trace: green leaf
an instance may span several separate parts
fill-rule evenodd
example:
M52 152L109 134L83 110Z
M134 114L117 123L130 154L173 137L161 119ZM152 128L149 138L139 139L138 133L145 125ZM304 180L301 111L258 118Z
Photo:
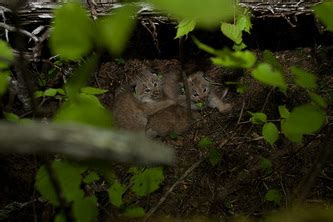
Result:
M198 143L198 147L201 149L206 149L210 148L213 144L213 142L209 137L203 136L205 137L202 137Z
M51 34L50 41L50 46L54 54L59 54L62 58L70 60L77 60L88 53L92 48L92 43L94 31L93 30L93 25L87 14L85 9L78 3L71 2L63 5L63 6L55 10L54 28Z
M196 22L193 20L187 19L183 19L177 26L177 31L175 39L179 38L185 35L187 35L192 31L193 31L196 25Z
M279 191L275 189L270 189L265 195L265 200L273 202L277 205L279 205L281 202L282 196L280 192L281 191Z
M107 48L112 55L116 56L120 56L128 42L128 41L136 23L135 17L137 13L137 8L132 5L126 5L121 7L114 10L113 11L112 15L99 19L97 22L98 35L96 35L96 41L100 42L103 46Z
M61 189L67 201L71 201L84 197L84 192L80 189L81 179L81 174L80 170L76 167L65 162L54 160L52 166L59 181ZM53 204L58 206L58 199L45 167L46 166L42 166L37 172L36 181L35 185L37 189L42 196Z
M108 90L92 87L83 87L82 89L81 87L81 92L86 94L93 95L100 95L105 93L109 91Z
M271 51L267 50L266 49L263 53L263 61L266 63L270 64L273 68L282 73L284 73L283 67L282 66L275 57L273 53Z
M236 26L237 26L239 30L244 31L250 34L250 31L252 27L251 19L249 15L240 15L237 19Z
M58 213L56 216L54 221L57 222L67 222L65 215L61 213Z
M92 171L90 173L83 178L83 182L87 184L90 184L94 182L99 180L100 178L98 174L96 172Z
M327 30L333 32L333 2L331 1L325 1L327 2L322 2L322 3L313 7L314 11L314 13L319 19L326 27Z
M131 181L132 185L133 184L132 188L131 188L134 193L140 197L145 196L148 194L153 192L158 189L160 185L164 180L163 169L160 167L156 167L154 168L150 168L136 174L132 176Z
M325 109L327 106L327 102L319 95L315 93L311 92L309 92L309 96L312 101L314 104L319 106L320 107Z
M108 191L109 197L110 200L113 205L119 208L120 207L123 205L123 200L122 196L126 190L126 188L120 183L116 181L116 182L112 184Z
M316 80L316 76L311 73L305 71L295 66L294 66L290 68L290 70L293 74L295 77L295 82L297 85L306 89L314 89L317 87Z
M237 6L233 1L229 0L223 0L225 1L217 0L206 0L204 3L200 0L148 0L147 2L153 4L154 8L162 10L180 20L185 18L196 21L198 26L205 28L212 28L218 25L221 21L225 21L231 18L236 14Z
M250 119L250 121L254 124L259 124L266 123L267 121L267 117L265 113L259 112L254 113L250 112L247 113L249 113L253 116Z
M284 77L280 71L274 70L273 69L271 65L266 63L260 63L252 72L252 76L257 80L268 85L274 86L275 87L279 87L280 90L284 93L286 93L287 87Z
M8 72L3 72L1 73L0 74L0 97L7 91L10 79L10 73ZM1 62L1 58L0 60Z
M77 221L83 222L87 222L96 221L93 219L97 218L98 213L97 204L97 200L95 196L89 196L91 197L86 197L78 199L75 200L73 206L73 213Z
M14 56L12 50L8 44L8 43L2 40L0 40L0 69L3 69L8 68L13 61L14 60Z
M191 36L193 41L198 47L200 49L208 53L212 54L217 55L217 53L218 51L211 47L203 43L196 38L197 37Z
M281 128L283 133L289 138L290 138L290 134L292 136L300 137L299 135L307 134L311 134L316 132L322 127L325 122L325 113L312 104L307 104L300 106L293 109L288 118L283 122L281 122Z
M91 125L106 128L111 128L113 125L112 116L110 112L105 109L101 107L100 103L90 98L93 95L86 95L84 96L80 96L77 101L73 102L68 102L59 110L54 119L57 122L70 122L72 121Z
M208 153L209 160L212 166L216 166L221 160L221 156L220 152L216 149L210 149Z
M36 91L34 94L35 98L38 98L43 97L44 93L43 91Z
M268 122L270 123L265 123L262 130L262 134L265 140L272 146L273 146L276 141L277 141L279 136L279 132L277 128L274 123Z
M289 110L287 109L285 105L282 105L278 106L279 113L281 118L284 119L288 118L290 114Z
M18 117L17 115L13 113L3 112L3 114L6 120L12 122L16 123L20 121L19 115Z
M43 94L44 96L49 97L54 97L57 93L57 89L52 88L48 88L50 89L45 90Z
M256 61L256 58L255 54L247 50L245 51L231 51L227 49L217 52L218 56L211 59L214 64L227 68L246 68L246 69L250 68L254 65Z
M145 212L143 208L142 207L132 206L127 208L126 208L125 212L122 215L129 218L140 218L145 216Z
M233 50L238 51L240 51L246 48L248 46L243 42L239 43L241 44L234 44L233 46Z
M240 44L242 41L242 30L240 30L238 26L228 23L223 22L221 26L221 29L222 33L230 39L237 44Z
M269 159L265 158L261 158L259 163L261 168L267 172L271 172L272 170L272 163Z

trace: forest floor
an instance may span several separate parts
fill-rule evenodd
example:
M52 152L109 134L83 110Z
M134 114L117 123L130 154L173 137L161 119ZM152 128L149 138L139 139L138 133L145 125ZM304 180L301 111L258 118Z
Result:
M192 60L185 64L185 71L189 73L199 70L204 71L206 75L216 83L221 85L221 93L226 85L226 81L241 81L247 88L245 93L241 94L237 93L235 86L231 86L225 100L233 104L233 112L226 114L221 114L216 109L206 108L200 112L201 118L192 125L188 132L175 137L169 136L157 139L175 149L177 159L175 165L165 167L165 180L159 190L153 193L147 198L139 199L140 204L148 211L154 209L153 219L155 215L182 218L191 218L197 216L204 216L221 220L239 215L251 216L260 218L277 209L291 206L295 192L301 194L305 204L318 204L322 206L329 206L333 201L333 162L326 164L316 177L314 183L304 180L316 165L323 148L332 147L333 144L327 144L328 131L326 126L318 134L306 136L302 144L295 144L290 142L282 136L273 147L266 143L261 136L261 126L252 124L249 120L250 116L249 112L265 112L270 120L279 120L278 105L286 104L289 109L307 101L304 92L291 88L286 96L276 90L262 85L252 79L248 73L221 69L210 64L208 60ZM34 188L34 175L39 166L37 157L8 154L0 156L0 209L13 202L26 203L38 196ZM135 75L138 69L144 65L149 65L160 73L164 73L181 66L176 59L152 60L129 59L123 63L111 62L103 63L91 82L94 85L110 91L99 98L108 109L112 108L115 89L120 85L128 83ZM316 57L309 47L292 50L275 52L274 54L287 73L290 66L296 65L317 75L319 88L318 93L330 102L327 111L329 125L333 114L332 104L333 96L333 57L328 55L324 50L316 52ZM11 221L33 221L37 209L45 209L45 203L32 203L20 209ZM210 146L216 149L221 156L220 161L214 166L210 163L207 150L199 147L198 143L205 136L213 142ZM268 191L275 189L282 195L280 201L276 202L269 201L264 197ZM267 168L267 160L271 160L272 166ZM120 180L123 173L119 173Z

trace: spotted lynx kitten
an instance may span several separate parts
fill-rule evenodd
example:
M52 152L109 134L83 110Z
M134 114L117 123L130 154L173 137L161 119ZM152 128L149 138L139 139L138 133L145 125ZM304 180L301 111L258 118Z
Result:
M191 109L196 110L200 109L206 106L213 108L218 108L219 112L224 113L230 111L232 107L231 104L223 102L220 98L216 95L214 87L204 78L203 73L204 72L197 72L195 73L190 75L187 79L189 87L191 103ZM181 105L185 106L186 104L185 99L185 95L181 95L178 100ZM226 90L225 93L223 94L226 94Z
M123 129L128 130L137 131L141 131L145 130L148 120L149 116L153 114L174 104L175 104L175 101L168 99L164 99L162 96L162 82L160 78L154 73L147 69L145 69L137 78L131 85L134 85L134 92L130 91L130 87L119 87L116 91L115 101L113 110L115 122L117 126Z

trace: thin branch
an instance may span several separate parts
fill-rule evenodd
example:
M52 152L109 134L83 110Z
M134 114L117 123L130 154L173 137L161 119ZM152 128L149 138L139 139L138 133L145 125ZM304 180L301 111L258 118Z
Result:
M1 22L0 23L0 27L5 29L6 30L13 32L18 32L24 35L29 37L35 42L40 42L39 38L33 34L25 30L20 28L21 29L17 29L14 27Z

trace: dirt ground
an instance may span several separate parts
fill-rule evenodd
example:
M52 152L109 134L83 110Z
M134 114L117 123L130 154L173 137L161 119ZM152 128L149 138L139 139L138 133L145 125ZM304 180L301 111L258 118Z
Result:
M165 180L160 189L148 198L144 198L140 201L146 210L154 208L161 200L167 194L165 201L155 209L154 215L162 215L171 217L188 218L195 216L205 216L215 219L223 220L239 215L252 216L259 219L273 210L290 207L296 190L305 188L309 185L309 191L304 194L304 203L313 203L325 206L331 204L333 200L333 162L326 164L313 184L305 184L301 183L315 165L323 147L329 147L333 144L327 144L329 136L326 126L316 135L306 136L303 143L296 145L281 137L273 148L261 138L261 128L249 122L250 115L246 111L256 112L263 111L268 115L268 119L275 120L279 118L277 106L285 103L289 108L307 101L306 97L298 90L291 88L286 96L279 92L256 82L247 74L239 70L226 70L215 67L206 59L194 59L186 62L185 71L189 73L199 70L204 71L209 78L221 85L220 92L226 87L225 81L240 81L248 87L245 94L238 94L235 87L231 86L225 100L233 104L233 112L226 114L220 114L216 109L206 108L200 112L201 118L193 124L189 131L176 138L167 137L158 139L171 146L177 154L177 161L175 166L165 167ZM7 155L0 155L0 209L14 202L25 203L34 199L38 196L33 188L35 170L39 167L35 156ZM114 61L103 63L92 81L93 85L110 90L99 98L108 109L112 108L115 89L120 85L128 83L136 74L140 67L147 65L162 73L181 68L177 59L157 59L151 60L129 59L122 63ZM327 113L330 124L332 114L333 72L333 58L324 50L315 52L307 47L293 50L276 52L274 54L286 70L293 65L297 65L316 74L318 78L319 89L318 93L330 101ZM20 208L15 215L10 218L11 221L33 221L36 214L43 218L42 212L36 212L36 209L45 209L45 205L37 201ZM198 142L203 137L209 137L221 155L221 161L214 168L206 158L207 152L198 147ZM264 196L269 189L276 189L282 192L282 199L279 205L265 200ZM262 158L266 158L272 161L272 171L265 171L260 165ZM100 208L106 209L107 205Z

